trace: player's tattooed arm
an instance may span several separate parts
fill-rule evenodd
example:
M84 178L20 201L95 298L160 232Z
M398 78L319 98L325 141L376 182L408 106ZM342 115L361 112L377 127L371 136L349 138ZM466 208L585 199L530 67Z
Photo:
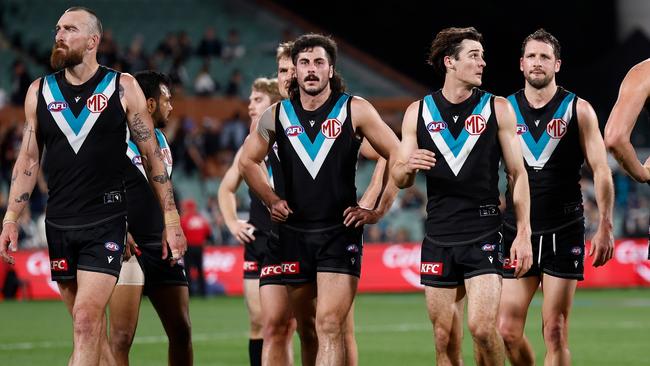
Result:
M153 180L154 181L158 183L163 184L167 183L170 179L169 175L165 172L165 173L161 175L157 175L152 178Z
M119 97L121 100L124 96L124 88L120 83L119 88Z
M22 143L13 170L11 181L7 211L17 214L21 213L30 197L30 193L34 189L37 178L37 172L39 171L41 150L36 135L37 130L36 107L39 95L39 79L30 84L30 89L26 95L25 104L25 123L23 131Z
M138 143L139 142L143 142L149 140L151 137L151 130L143 121L140 113L135 113L132 120L131 125L132 138L134 142Z

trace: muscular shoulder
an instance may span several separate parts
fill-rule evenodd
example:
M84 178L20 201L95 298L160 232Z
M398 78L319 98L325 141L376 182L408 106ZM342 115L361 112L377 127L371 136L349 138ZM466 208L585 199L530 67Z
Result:
M494 106L497 117L503 116L501 115L509 113L514 113L514 110L511 104L505 97L499 96L495 96L494 99Z
M131 74L127 73L121 73L120 75L119 82L120 88L122 88L127 91L132 89L133 88L138 85L137 80Z
M38 99L39 97L39 91L41 80L43 78L38 78L32 82L29 87L26 96L24 105L26 112L31 112L35 113Z
M637 92L642 92L646 94L646 96L650 96L650 59L646 59L632 67L624 78L622 86L623 87L631 89Z
M581 126L594 121L597 121L597 117L595 112L593 108L589 102L581 98L577 99L576 111L577 115L578 125Z

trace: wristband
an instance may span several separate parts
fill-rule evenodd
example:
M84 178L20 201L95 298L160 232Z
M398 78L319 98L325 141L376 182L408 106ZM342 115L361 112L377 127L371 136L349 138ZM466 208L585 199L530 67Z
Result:
M164 222L165 226L180 226L180 217L177 211L175 210L173 211L165 212L164 215Z
M5 223L12 223L16 224L19 216L18 214L12 211L7 211L3 219L2 223L3 227Z

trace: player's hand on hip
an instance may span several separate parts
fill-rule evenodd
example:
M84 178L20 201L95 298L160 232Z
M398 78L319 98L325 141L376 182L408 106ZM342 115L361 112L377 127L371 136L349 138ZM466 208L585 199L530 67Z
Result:
M344 216L344 225L349 227L354 224L354 228L367 224L373 224L379 221L381 215L377 211L373 210L366 209L359 206L351 206L346 209L343 214Z
M17 223L13 222L5 222L2 227L2 231L0 235L0 257L6 262L13 265L15 261L14 257L9 254L9 251L16 251L18 242L18 227Z
M252 242L256 238L253 234L255 230L254 226L247 222L242 220L237 220L233 228L232 233L236 239L240 244L247 244Z
M411 153L407 162L407 169L411 172L416 172L420 170L429 170L434 167L436 162L435 155L432 151L424 149L416 149Z
M597 231L591 241L591 246L589 252L589 256L592 257L592 262L594 267L598 267L604 265L613 257L614 249L614 243L613 234L611 228L599 226Z
M270 208L271 218L274 222L282 222L286 221L288 217L293 211L289 208L288 203L284 200L277 200L272 204Z
M516 263L515 268L514 274L516 278L519 278L528 272L532 265L532 248L531 244L530 237L522 238L521 235L517 235L512 245L510 252L510 259Z
M163 260L167 257L166 249L166 245L168 245L171 251L171 255L172 265L182 258L185 253L187 249L187 244L186 239L182 230L180 226L175 225L165 226L164 233L163 254Z

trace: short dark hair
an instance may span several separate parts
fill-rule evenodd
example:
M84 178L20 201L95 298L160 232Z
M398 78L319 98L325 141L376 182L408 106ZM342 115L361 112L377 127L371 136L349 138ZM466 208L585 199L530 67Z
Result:
M527 36L524 40L522 44L521 53L522 57L523 57L527 43L532 40L535 40L541 42L546 43L552 46L554 53L555 59L561 59L561 46L557 38L543 28L540 28L533 33Z
M432 42L428 59L428 63L433 66L436 71L441 75L445 75L446 69L444 62L444 58L447 56L453 56L456 60L458 58L462 41L466 39L476 41L482 44L483 40L483 36L473 27L460 28L452 27L440 31Z
M331 37L313 33L309 33L301 36L295 40L291 49L291 57L294 64L296 64L298 54L300 53L316 47L322 47L326 52L330 64L334 66L336 64L337 54L337 46L335 41Z
M74 6L69 8L63 13L66 13L74 11L83 11L89 14L94 24L91 24L92 27L96 29L93 30L97 32L101 38L103 34L103 28L102 24L97 15L94 11L86 7L80 6Z
M170 78L166 75L162 73L155 71L150 70L146 70L135 73L134 76L147 99L152 98L158 102L160 95L160 84L164 85L168 88L170 88L171 82Z

